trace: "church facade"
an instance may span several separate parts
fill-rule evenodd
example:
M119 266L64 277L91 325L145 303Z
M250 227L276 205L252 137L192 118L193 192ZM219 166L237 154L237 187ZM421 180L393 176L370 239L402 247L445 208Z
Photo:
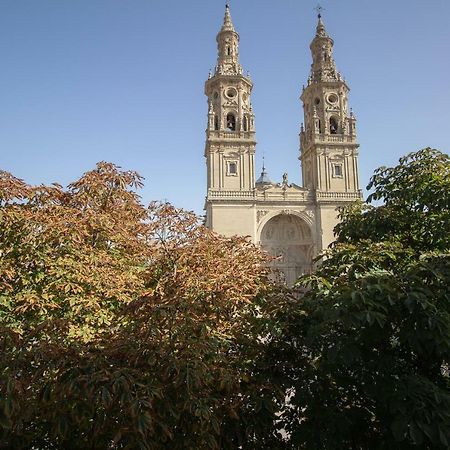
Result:
M218 52L217 65L205 84L205 93L208 99L208 116L205 151L207 173L206 226L225 236L239 235L246 236L278 259L272 264L282 273L287 284L293 284L300 275L313 270L313 258L334 240L333 229L338 222L337 208L361 198L358 170L358 145L356 137L356 120L348 105L349 88L337 70L333 57L333 39L327 34L320 13L315 35L310 46L312 57L311 73L300 97L304 111L304 120L300 132L300 159L302 175L302 186L290 183L286 173L280 183L271 182L264 168L258 180L255 174L255 154L256 150L255 119L251 101L252 81L245 75L239 61L239 36L232 23L229 7L227 3L223 25L217 36Z

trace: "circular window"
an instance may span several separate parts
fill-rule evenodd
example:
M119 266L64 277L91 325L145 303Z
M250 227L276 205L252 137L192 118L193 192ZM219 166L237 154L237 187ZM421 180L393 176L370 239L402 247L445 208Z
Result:
M320 103L320 99L319 98L315 98L314 103L315 105L319 105Z
M230 98L234 98L237 94L237 91L233 88L228 88L226 92L226 96Z
M332 104L334 104L338 102L338 96L335 94L333 93L328 96L328 102Z

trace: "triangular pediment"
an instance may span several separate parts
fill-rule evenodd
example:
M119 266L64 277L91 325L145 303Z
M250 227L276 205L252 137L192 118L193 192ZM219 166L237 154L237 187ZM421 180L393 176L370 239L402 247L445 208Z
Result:
M238 105L237 101L233 100L234 101L227 101L223 103L223 107L237 107Z

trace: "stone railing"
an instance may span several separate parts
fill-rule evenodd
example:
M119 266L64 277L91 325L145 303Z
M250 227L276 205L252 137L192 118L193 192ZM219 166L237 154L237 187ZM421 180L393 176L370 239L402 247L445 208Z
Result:
M252 191L237 191L229 190L231 191L223 190L209 190L208 192L207 199L254 199L256 194Z
M334 134L336 135L329 134L325 135L323 134L316 134L315 136L316 140L323 142L340 143L351 143L356 141L356 137L354 136L344 135Z
M273 191L269 190L239 191L231 190L208 190L207 200L251 200L261 202L269 202L273 201L280 202L310 202L314 200L312 193L310 191L292 190L286 189L288 190L277 190Z
M255 137L255 132L253 131L236 131L216 130L208 130L207 133L207 137L209 138L224 139L254 139Z
M362 197L362 195L361 191L355 192L323 192L317 191L316 194L316 199L319 200L323 200L352 201L363 198Z

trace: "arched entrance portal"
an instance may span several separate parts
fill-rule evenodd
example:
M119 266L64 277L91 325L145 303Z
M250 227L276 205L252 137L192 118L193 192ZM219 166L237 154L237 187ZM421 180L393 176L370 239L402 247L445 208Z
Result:
M294 215L284 214L280 214L270 219L264 226L261 232L260 242L263 249L273 256L279 258L271 264L273 268L278 270L287 285L292 286L300 275L311 272L312 266L312 257L313 243L310 228L302 219Z

